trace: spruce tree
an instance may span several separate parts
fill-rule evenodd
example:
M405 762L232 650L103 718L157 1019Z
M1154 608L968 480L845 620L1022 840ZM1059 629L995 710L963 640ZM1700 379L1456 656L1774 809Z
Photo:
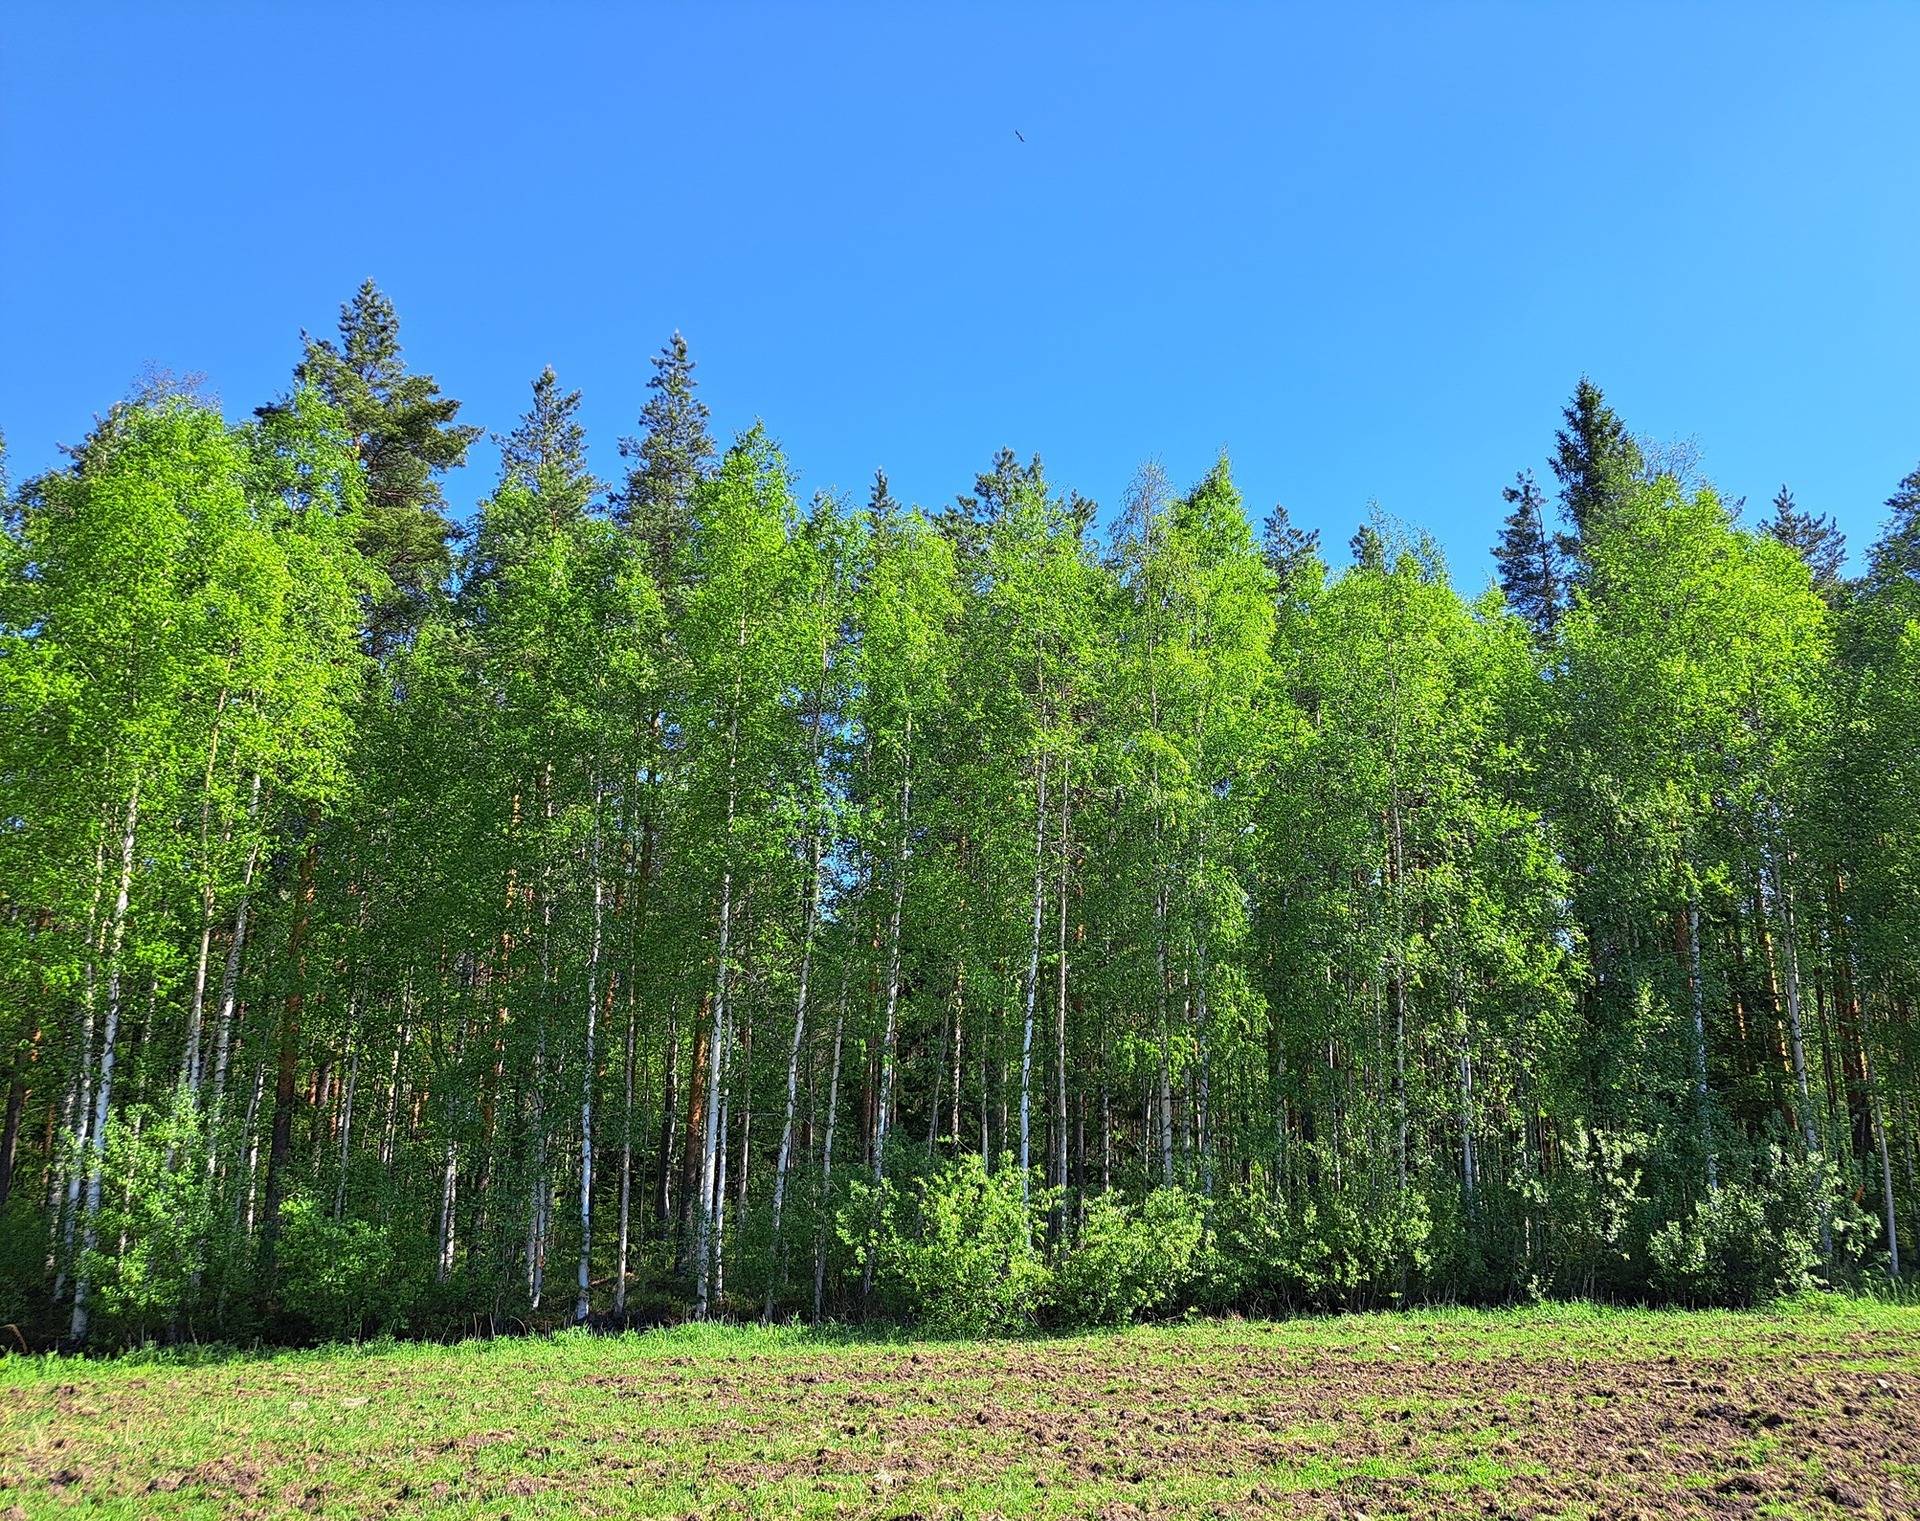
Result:
M312 385L343 417L366 475L366 501L359 534L361 551L391 581L391 593L379 598L369 617L369 641L377 653L416 629L422 608L449 570L451 529L437 476L462 464L480 429L455 422L461 403L442 396L432 376L409 373L404 365L393 304L369 278L341 311L338 343L301 333L305 354L295 373L297 383Z
M625 485L615 502L616 519L645 544L656 583L664 587L671 578L671 568L688 529L694 489L716 454L708 429L709 409L696 395L695 367L683 336L676 330L668 344L651 360L655 373L647 385L653 393L640 413L644 436L623 438L619 446L622 457L630 462Z
M1885 586L1903 581L1920 582L1920 466L1903 478L1885 504L1890 510L1889 520L1871 554L1870 575L1875 584Z
M1794 550L1809 567L1816 586L1824 593L1840 584L1845 553L1845 536L1831 517L1798 509L1789 487L1783 484L1773 500L1773 517L1763 528L1767 534Z
M1560 501L1572 529L1576 548L1592 533L1604 512L1641 473L1644 463L1641 450L1595 384L1583 375L1568 406L1562 410L1565 427L1556 432L1556 449L1550 464L1560 487Z
M561 393L554 370L549 364L532 383L534 401L511 433L497 439L501 452L503 482L517 483L538 494L557 515L556 522L583 514L600 486L587 467L584 430L576 418L582 394L578 391Z
M1565 581L1564 550L1558 536L1549 530L1545 516L1546 501L1529 470L1517 473L1514 484L1503 489L1503 498L1511 506L1494 553L1499 582L1509 606L1544 640L1550 636L1564 607Z

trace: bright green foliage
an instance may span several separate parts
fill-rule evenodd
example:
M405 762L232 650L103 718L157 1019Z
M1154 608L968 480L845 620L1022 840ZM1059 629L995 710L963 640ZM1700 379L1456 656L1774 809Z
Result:
M1265 1313L1397 1305L1408 1299L1406 1284L1422 1281L1435 1260L1428 1244L1433 1227L1426 1195L1411 1190L1374 1200L1330 1190L1297 1204L1242 1194L1226 1202L1196 1299L1209 1310L1241 1307Z
M1051 1275L1035 1236L1047 1202L1040 1190L1024 1188L1021 1174L1006 1159L991 1173L977 1155L968 1154L913 1182L906 1191L883 1187L875 1206L857 1198L843 1217L842 1232L857 1251L874 1253L877 1282L904 1316L936 1335L983 1335L1030 1328L1048 1290ZM863 1217L867 1207L878 1207L879 1229L871 1247Z
M1776 1152L1754 1186L1717 1188L1697 1203L1687 1218L1662 1225L1650 1243L1654 1283L1681 1301L1749 1306L1809 1288L1819 1257L1820 1194L1827 1186L1813 1165L1784 1158Z
M369 285L286 397L240 428L164 384L110 410L70 463L7 501L0 588L0 1310L34 1340L304 1339L693 1316L909 1317L949 1332L1254 1310L1589 1295L1734 1303L1911 1269L1920 1114L1920 597L1907 482L1862 580L1846 581L1831 527L1781 497L1764 532L1648 455L1584 380L1553 453L1562 522L1524 473L1510 493L1499 590L1463 598L1432 541L1376 511L1337 570L1279 508L1257 540L1225 458L1184 490L1147 466L1112 519L1005 450L951 508L796 498L788 461L760 425L716 455L683 340L658 355L625 480L611 495L590 470L578 396L544 370L474 517L452 540L437 482L473 438L431 380L401 364L392 307Z
M1163 1188L1152 1191L1136 1206L1106 1195L1090 1200L1075 1246L1058 1261L1047 1296L1051 1312L1066 1324L1079 1326L1120 1325L1147 1318L1180 1301L1193 1286L1205 1230L1200 1201L1178 1189Z

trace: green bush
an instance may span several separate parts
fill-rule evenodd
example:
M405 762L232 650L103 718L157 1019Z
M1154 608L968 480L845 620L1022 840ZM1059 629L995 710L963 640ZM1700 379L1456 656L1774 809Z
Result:
M1430 1221L1426 1199L1416 1192L1387 1192L1370 1201L1333 1193L1293 1210L1259 1192L1241 1189L1217 1205L1218 1227L1205 1265L1204 1304L1213 1309L1363 1308L1398 1301L1421 1280L1429 1265Z
M1090 1199L1079 1239L1056 1263L1049 1303L1061 1321L1074 1325L1118 1325L1150 1316L1167 1308L1192 1283L1205 1230L1199 1202L1177 1188L1161 1188L1136 1208L1107 1195Z
M166 1333L184 1316L191 1316L217 1234L211 1181L203 1163L205 1136L191 1102L182 1093L168 1107L134 1106L115 1117L108 1127L102 1164L101 1205L95 1232L98 1245L86 1266L92 1282L92 1306L97 1331L109 1340L143 1341Z
M287 1313L306 1323L319 1340L346 1340L397 1328L418 1286L404 1282L393 1249L391 1234L363 1220L336 1220L310 1197L297 1197L285 1204L280 1242L281 1300Z
M1023 1200L1023 1175L1006 1160L991 1173L978 1156L969 1154L900 1189L892 1184L856 1190L839 1213L839 1232L863 1267L871 1253L876 1283L896 1313L934 1335L979 1335L1021 1330L1031 1326L1051 1278L1038 1244L1053 1195L1037 1187Z
M1747 1307L1810 1288L1819 1254L1822 1211L1832 1217L1834 1194L1830 1174L1821 1163L1788 1157L1773 1147L1751 1182L1730 1182L1709 1191L1686 1214L1659 1227L1649 1242L1653 1286L1661 1293L1689 1303Z

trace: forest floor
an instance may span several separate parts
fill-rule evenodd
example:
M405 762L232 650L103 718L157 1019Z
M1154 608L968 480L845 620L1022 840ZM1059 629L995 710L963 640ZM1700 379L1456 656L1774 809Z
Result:
M1764 1314L1611 1311L1577 1307L1350 1316L1274 1323L1207 1321L1084 1336L997 1342L938 1342L719 1328L442 1345L385 1344L304 1352L83 1360L16 1357L0 1361L0 1517L72 1516L857 1517L1150 1517L1529 1515L1533 1517L1920 1515L1920 1308L1826 1299Z

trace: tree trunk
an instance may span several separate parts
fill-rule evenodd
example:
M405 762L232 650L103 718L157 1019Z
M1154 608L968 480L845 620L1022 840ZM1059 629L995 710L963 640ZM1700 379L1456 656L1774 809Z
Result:
M711 1202L713 1219L711 1304L724 1305L725 1225L730 1147L728 1143L732 1114L733 1025L730 1018L725 1034L725 1047L721 1059L718 1113L718 1142L714 1157L715 1172Z
M1024 1010L1019 1105L1019 1161L1023 1202L1029 1194L1032 1063L1044 894L1047 754L1042 748L1036 770L1036 793L1035 862L1032 891L1030 948L1024 983Z
M458 1183L458 1154L456 1139L450 1134L445 1145L442 1174L436 1281L445 1284L451 1275L455 1254L455 1232Z
M206 1166L210 1177L217 1167L220 1125L223 1113L237 991L248 928L252 883L260 853L260 839L256 836L251 842L242 877L240 896L235 909L233 930L228 943L224 964L216 1020L214 1065L208 1127ZM257 770L253 775L248 812L249 826L257 818L262 780Z
M599 963L602 935L603 891L601 876L600 810L599 787L596 779L590 866L592 905L586 973L584 1049L581 1109L581 1170L579 1199L581 1239L574 1318L577 1323L587 1320L590 1310L590 1279L592 1240L593 1124L594 1088L597 1074L596 1023L599 1007Z
M951 1144L954 1155L958 1157L961 1141L963 1082L963 1040L965 1005L965 965L963 961L956 970L952 1056Z
M1069 886L1071 850L1070 819L1070 768L1063 759L1060 782L1060 811L1055 1032L1053 1109L1055 1117L1050 1168L1052 1185L1060 1191L1060 1201L1055 1210L1053 1233L1056 1240L1064 1235L1066 1202L1068 1139L1067 1074L1068 1052L1068 956Z
M223 682L217 698L202 785L202 801L199 831L199 865L202 876L198 948L191 990L183 1058L182 1082L189 1094L197 1096L202 1071L201 1051L205 992L210 958L216 891L209 846L212 814L212 789L221 735L221 722L228 699L228 689ZM223 843L231 831L231 820L223 831Z
M805 1038L808 998L818 900L821 888L822 840L817 827L811 834L811 872L803 919L802 950L797 985L793 1033L790 1045L783 1126L777 1157L771 1209L770 1259L767 1290L762 1317L763 1324L770 1323L775 1299L782 1275L781 1234L786 1183L792 1152L797 1101L800 1058Z
M1463 1192L1466 1216L1471 1220L1475 1211L1478 1180L1478 1164L1474 1126L1471 1026L1467 1010L1462 1006L1459 1011L1461 1033L1458 1060L1459 1086L1459 1120L1462 1138Z
M349 1012L348 1072L342 1096L337 1163L337 1179L333 1218L337 1223L343 1219L347 1191L350 1144L360 1053L357 994L351 1001L353 1005Z
M3 1129L0 1133L0 1210L4 1210L10 1191L16 1160L18 1139L25 1102L29 1092L26 1071L17 1071L10 1082Z
M727 1034L733 873L729 862L722 870L715 986L706 1075L707 1101L696 1213L695 1259L696 1288L695 1318L706 1320L711 1310L711 1260L714 1225L714 1193L719 1157L720 1076ZM733 819L733 796L729 791L727 817L729 838Z
M1883 1217L1889 1255L1889 1276L1897 1281L1900 1275L1900 1261L1893 1178L1887 1139L1882 1118L1876 1108L1872 1123L1881 1172Z
M633 1172L633 1106L637 1012L630 990L624 1041L621 1169L616 1277L612 1310L615 1315L624 1314L629 1274L631 1188Z
M88 1148L92 1111L93 1055L100 963L110 926L99 917L100 900L104 890L107 843L112 826L110 805L103 801L96 841L92 889L88 909L87 951L84 962L78 1054L65 1100L65 1126L73 1141L72 1159L65 1165L64 1201L61 1186L62 1168L54 1165L54 1153L49 1153L49 1203L59 1244L49 1260L57 1263L52 1296L56 1302L63 1298L81 1205L83 1185L82 1155Z
M658 1167L654 1205L656 1220L663 1231L675 1217L672 1187L673 1129L678 1116L679 1040L676 1005L670 1000L667 1012L667 1026L663 1047L662 1104L658 1145Z
M137 772L132 782L122 835L117 890L108 934L105 1020L88 1153L79 1258L75 1268L74 1301L69 1337L76 1346L85 1342L89 1323L90 1257L97 1244L97 1218L101 1195L105 1147L105 1129L110 1113L115 1047L121 1004L122 979L121 956L129 904L140 803L141 778Z
M1704 1016L1704 987L1701 964L1699 925L1699 903L1697 893L1690 897L1686 913L1688 976L1693 1033L1694 1080L1697 1115L1706 1161L1706 1178L1709 1192L1718 1187L1717 1159L1712 1141Z
M905 725L906 745L900 793L899 835L892 888L888 935L888 953L880 1063L879 1095L874 1124L873 1171L876 1184L884 1179L884 1151L890 1119L897 1041L897 1016L901 974L901 927L909 855L912 776L912 724L910 714Z
M287 960L292 981L284 999L278 1035L275 1098L265 1188L262 1251L265 1281L270 1295L275 1294L276 1256L286 1172L290 1160L293 1118L297 1097L296 1081L298 1052L305 1001L305 950L311 918L318 839L318 809L309 807L306 820L308 838L298 871L294 917L289 933Z
M827 1111L821 1164L820 1219L816 1244L813 1305L814 1321L822 1319L834 1137L838 1110L846 994L844 973L836 1014Z
M1785 1002L1788 1015L1790 1048L1797 1095L1797 1113L1808 1158L1819 1161L1822 1150L1810 1092L1803 1028L1801 989L1793 898L1784 863L1776 856L1773 861L1774 891L1782 913L1781 943L1784 977ZM1829 1212L1823 1199L1820 1211L1820 1231L1822 1260L1832 1259L1832 1239Z
M700 1182L701 1141L705 1126L709 1093L707 1077L708 1057L712 1046L710 1024L713 1007L713 993L709 989L699 1000L693 1023L693 1046L689 1067L688 1098L680 1147L680 1198L676 1220L676 1257L683 1267L689 1265L690 1235Z

